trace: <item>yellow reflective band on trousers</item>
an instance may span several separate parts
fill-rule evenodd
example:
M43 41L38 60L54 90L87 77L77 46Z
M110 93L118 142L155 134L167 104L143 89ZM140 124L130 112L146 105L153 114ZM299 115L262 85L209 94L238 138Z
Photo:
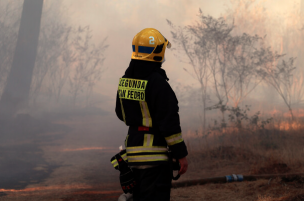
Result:
M179 143L183 141L182 134L180 133L176 134L175 134L168 137L165 137L166 140L168 145L171 146Z
M145 101L145 91L147 84L148 81L147 80L143 80L126 78L121 78L119 82L118 91L119 98L127 99L131 100L140 101Z
M165 154L157 154L153 155L142 155L132 156L128 156L128 162L132 163L137 162L145 162L162 161L168 161L168 156Z
M148 146L152 147L153 142L154 138L154 135L150 134L144 134L144 141L143 146Z
M141 101L139 102L140 104L141 109L143 120L143 126L148 127L152 127L152 121L148 107L146 102L145 101Z
M122 99L120 98L121 107L123 119L126 125L126 120L123 106Z
M118 166L118 162L116 158L115 159L111 161L111 162L115 169L116 166ZM122 159L127 162L128 161L126 152L125 154L121 155Z
M135 147L127 147L126 150L128 154L136 153L151 152L160 152L167 153L167 147L163 146L153 146L149 147L145 146L137 146ZM128 158L130 157L132 156L128 156Z

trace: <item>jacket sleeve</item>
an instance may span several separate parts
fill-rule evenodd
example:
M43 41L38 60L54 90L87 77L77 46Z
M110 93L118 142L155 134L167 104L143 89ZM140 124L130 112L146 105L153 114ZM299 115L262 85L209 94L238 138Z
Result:
M123 118L121 106L120 100L118 96L118 92L117 90L116 102L116 106L115 111L118 118L122 121L124 121Z
M188 155L187 149L181 133L180 120L178 112L179 111L178 102L174 92L167 81L161 78L157 83L157 87L155 87L154 92L155 98L154 105L155 111L156 125L158 126L161 133L165 138L168 145L172 153L173 158L179 159L184 157Z

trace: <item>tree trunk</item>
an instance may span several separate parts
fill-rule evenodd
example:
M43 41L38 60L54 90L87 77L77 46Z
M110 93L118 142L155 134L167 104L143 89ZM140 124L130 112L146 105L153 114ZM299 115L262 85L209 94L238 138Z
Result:
M203 108L204 106L203 111L203 132L207 131L206 130L206 108L205 110L206 106L206 99L203 103Z
M24 0L23 8L17 42L12 65L10 72L8 76L7 83L0 101L0 115L4 117L9 117L15 114L18 110L23 108L27 106L30 87L32 79L32 75L35 63L36 58L41 19L43 3L43 0Z
M304 51L304 47L302 46L298 52L298 55L296 60L297 64L297 66L299 66L301 71L303 72L301 73L304 73L304 69L302 68L301 68L303 64L304 61L303 56ZM300 11L302 19L304 18L304 0L301 0L301 9ZM304 35L304 26L303 24L302 36L303 37ZM303 38L301 39L303 40Z
M206 109L205 111L206 105L206 91L203 84L201 82L201 91L202 95L203 111L203 133L205 132L206 128Z
M291 116L292 121L296 120L295 119L292 111L292 109L288 104L288 108Z

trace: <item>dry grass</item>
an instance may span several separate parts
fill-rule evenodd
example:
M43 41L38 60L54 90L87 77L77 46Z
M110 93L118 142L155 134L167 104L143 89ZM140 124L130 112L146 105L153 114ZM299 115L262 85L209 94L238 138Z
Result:
M278 120L263 131L252 130L226 130L224 134L215 132L206 137L200 136L196 136L195 132L190 132L184 136L187 142L189 154L188 158L189 164L189 168L187 173L181 177L179 181L212 177L223 176L231 174L241 174L245 175L254 174L287 173L304 172L303 164L304 162L304 128L299 126L304 125L304 121L289 125L284 120ZM100 159L97 152L85 152L81 153L67 152L58 155L57 152L50 152L45 148L46 157L51 158L63 164L62 169L58 169L49 180L39 184L41 187L44 183L50 185L63 184L67 185L67 189L35 191L9 192L0 192L0 201L31 200L69 201L76 200L116 200L121 192L118 182L118 180L112 188L118 191L111 191L101 182L110 182L113 178L117 179L114 174L108 173L107 177L99 170L108 171L101 166L108 157L104 155L105 159ZM278 178L271 180L260 180L253 182L247 182L220 184L211 184L174 189L172 189L172 201L199 201L203 200L212 201L220 201L224 200L231 201L239 200L240 201L291 201L304 200L304 178L288 179L282 180ZM61 150L64 147L73 149L78 147L87 146L91 146L91 139L81 133L85 130L89 130L94 138L99 135L99 130L92 132L92 121L88 125L77 123L79 128L67 135L64 143L57 148ZM70 185L74 182L78 182L92 185L92 187L82 188L71 188ZM95 158L99 158L100 163L96 163ZM83 174L83 169L86 169L86 174ZM87 167L91 168L89 173Z
M209 164L209 169L212 163L213 168L219 169L227 165L235 168L235 169L247 174L264 174L294 172L304 172L303 163L304 165L304 127L298 127L294 130L290 125L288 130L280 129L282 125L273 125L264 130L250 130L246 129L238 130L226 130L225 133L214 132L207 136L199 136L193 137L193 133L190 132L185 136L189 153L189 160L194 169L199 169L206 168L206 164ZM247 166L242 169L237 168L242 165ZM298 124L304 125L304 120ZM279 123L284 124L281 120Z
M171 201L205 201L220 201L224 200L231 201L296 201L300 201L304 199L303 194L304 193L303 184L302 180L286 181L285 182L281 179L277 178L272 180L266 180L262 179L254 182L241 182L237 183L217 184L208 184L201 186L197 186L187 187L180 189L172 189L172 197Z
M190 132L185 136L189 153L188 159L189 163L189 168L187 173L181 177L180 181L184 180L223 176L233 174L253 175L287 173L304 173L304 146L303 148L304 140L304 120L292 124L288 126L285 121L280 120L270 125L264 130L250 129L235 130L231 129L224 132L215 132L207 136L204 136ZM283 200L289 201L304 200L304 194L302 180L297 181L295 185L286 180L277 179L272 181L266 180L259 180L255 182L247 182L223 184L209 184L202 186L197 186L180 189L174 189L172 193L174 201L187 200L208 200L212 201L223 200L250 200L254 201Z
M253 182L232 183L224 184L210 184L199 186L188 187L181 189L172 189L172 197L171 201L185 201L183 200L192 201L199 201L197 200L206 201L220 201L224 200L231 201L265 201L272 200L270 201L279 200L283 200L289 197L289 193L291 189L290 186L285 186L280 183L279 179L276 179L276 181L272 181L269 185L267 180L260 180ZM297 190L303 192L302 188Z

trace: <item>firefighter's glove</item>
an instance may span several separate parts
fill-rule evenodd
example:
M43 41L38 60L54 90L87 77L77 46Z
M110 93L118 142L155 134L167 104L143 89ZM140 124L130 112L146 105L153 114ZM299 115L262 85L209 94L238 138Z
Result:
M124 193L133 193L133 189L136 184L136 182L135 182L132 170L131 170L126 161L125 159L124 161L124 156L126 152L124 149L123 151L122 151L114 156L111 160L112 163L115 168L116 169L120 171L120 183Z
M175 171L179 171L181 167L179 161L177 159L173 158L171 150L169 150L168 153L170 164L170 166L172 170L172 178L173 180L177 180L181 177L180 176L178 173L177 176L174 176L173 172Z
M179 161L177 160L174 161L174 158L171 162L173 172L174 171L179 171L181 167ZM180 176L178 173L177 176L174 176L172 171L172 178L173 180L177 180L181 177Z

